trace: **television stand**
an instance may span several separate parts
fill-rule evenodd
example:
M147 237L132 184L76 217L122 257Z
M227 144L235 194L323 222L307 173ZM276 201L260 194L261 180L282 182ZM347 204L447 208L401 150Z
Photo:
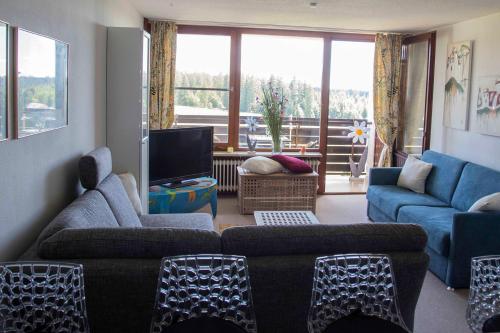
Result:
M184 181L174 182L170 183L161 185L160 186L172 189L190 186L197 185L199 182L196 180L188 180Z
M149 192L149 214L155 214L182 213L187 213L197 211L209 203L212 211L212 215L215 219L217 212L217 180L213 178L205 177L194 179L197 183L196 185L187 186L178 188L170 188L165 185L159 186L151 186ZM185 184L186 182L181 183Z

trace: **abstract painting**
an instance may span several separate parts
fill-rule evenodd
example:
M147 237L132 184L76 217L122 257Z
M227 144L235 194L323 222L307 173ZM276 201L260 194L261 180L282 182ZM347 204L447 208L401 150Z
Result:
M500 76L494 77L483 77L479 78L479 83L476 108L472 115L472 130L479 133L489 135L500 136Z
M446 70L445 97L444 116L444 125L447 127L464 130L467 128L470 79L472 51L472 41L464 41L451 44L448 47Z

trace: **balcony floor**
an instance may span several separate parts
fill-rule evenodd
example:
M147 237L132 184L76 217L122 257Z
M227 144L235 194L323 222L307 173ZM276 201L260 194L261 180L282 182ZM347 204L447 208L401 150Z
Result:
M367 188L368 184L368 180L366 175L361 176L359 180L354 181L350 181L349 175L326 175L325 192L328 194L346 194L355 193L359 194L362 193L366 193Z

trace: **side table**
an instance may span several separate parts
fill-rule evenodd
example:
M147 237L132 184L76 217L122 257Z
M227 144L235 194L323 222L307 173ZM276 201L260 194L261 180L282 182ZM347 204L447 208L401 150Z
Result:
M193 212L203 207L207 204L210 204L213 217L215 218L217 214L217 180L209 177L204 177L195 179L199 184L177 188L168 188L160 186L152 186L149 190L149 213L152 214L175 213L184 213Z

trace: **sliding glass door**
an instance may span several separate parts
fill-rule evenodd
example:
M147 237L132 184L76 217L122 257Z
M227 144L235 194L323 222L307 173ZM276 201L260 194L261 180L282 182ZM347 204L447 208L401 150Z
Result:
M374 42L331 41L331 56L329 94L327 144L326 153L326 171L325 175L326 183L325 192L330 193L357 193L365 191L365 173L363 165L360 166L362 173L359 180L350 179L351 174L350 159L357 163L363 158L369 165L373 159L372 154L368 154L370 145L373 149L373 140L371 140L375 134L372 128L373 118L373 74Z

